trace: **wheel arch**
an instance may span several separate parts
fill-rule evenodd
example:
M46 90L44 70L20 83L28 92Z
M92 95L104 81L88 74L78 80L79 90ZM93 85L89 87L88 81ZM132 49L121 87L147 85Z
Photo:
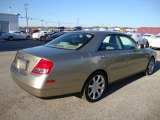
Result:
M15 39L14 38L11 34L10 37L9 35L7 39L9 40L9 38Z
M152 57L153 58L155 62L156 60L156 55L152 54L149 56L149 61Z
M81 90L81 93L83 93L85 87L90 77L94 74L98 72L99 72L103 73L106 77L106 79L107 81L106 81L108 85L108 79L109 79L108 74L105 70L101 69L99 69L94 71L87 77L87 79L85 81Z
M11 38L15 38L11 35L9 36L8 37L8 38L13 37Z

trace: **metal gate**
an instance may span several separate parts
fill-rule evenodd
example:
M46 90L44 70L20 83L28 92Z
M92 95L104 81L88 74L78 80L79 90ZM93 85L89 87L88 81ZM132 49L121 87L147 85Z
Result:
M9 30L9 21L0 21L0 32L8 32Z

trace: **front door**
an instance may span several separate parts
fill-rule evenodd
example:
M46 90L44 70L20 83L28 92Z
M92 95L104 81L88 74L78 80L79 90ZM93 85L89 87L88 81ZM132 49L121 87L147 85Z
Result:
M122 45L120 42L120 41L117 37L117 35L108 35L103 41L100 46L99 50L97 51L102 52L103 52L102 56L101 57L101 64L103 64L106 71L107 71L109 79L109 82L112 82L116 80L124 77L128 75L129 74L128 71L128 65L127 61L128 57L128 51L123 50Z
M124 35L119 35L119 39L120 39L123 46L123 49L126 51L128 51L128 61L127 59L129 68L128 71L131 73L129 74L133 74L139 72L143 70L145 70L146 67L148 62L146 55L144 51L146 49L135 49L136 43L132 40L133 39L129 37Z

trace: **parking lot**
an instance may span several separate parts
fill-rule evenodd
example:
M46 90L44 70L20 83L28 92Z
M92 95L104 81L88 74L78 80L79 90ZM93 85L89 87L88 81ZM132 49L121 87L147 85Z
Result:
M24 40L22 41L0 41L0 102L0 120L53 120L58 119L60 120L65 119L70 120L74 119L93 120L136 120L134 119L143 120L159 120L160 118L160 57L160 50L156 50L158 54L158 59L156 65L155 73L150 76L144 76L143 74L139 74L134 76L117 82L109 86L107 90L103 99L95 103L90 103L85 101L74 95L55 97L48 99L41 99L31 95L22 89L14 83L10 75L10 65L14 58L16 51L17 50L30 47L38 46L44 44L44 43L38 41L28 40Z

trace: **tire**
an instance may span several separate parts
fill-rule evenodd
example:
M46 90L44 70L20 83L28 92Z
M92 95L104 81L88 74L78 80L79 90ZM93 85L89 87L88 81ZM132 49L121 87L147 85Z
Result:
M10 41L12 41L14 38L11 36L9 36L8 39Z
M148 63L146 70L146 75L150 75L154 73L155 64L155 60L154 57L151 57Z
M42 36L41 35L40 40L44 40L44 36Z
M29 40L30 38L30 36L28 36L27 35L26 40Z
M83 91L83 95L82 98L90 102L96 102L100 100L104 95L105 90L107 85L107 79L106 75L101 72L96 72L94 73L88 78Z

